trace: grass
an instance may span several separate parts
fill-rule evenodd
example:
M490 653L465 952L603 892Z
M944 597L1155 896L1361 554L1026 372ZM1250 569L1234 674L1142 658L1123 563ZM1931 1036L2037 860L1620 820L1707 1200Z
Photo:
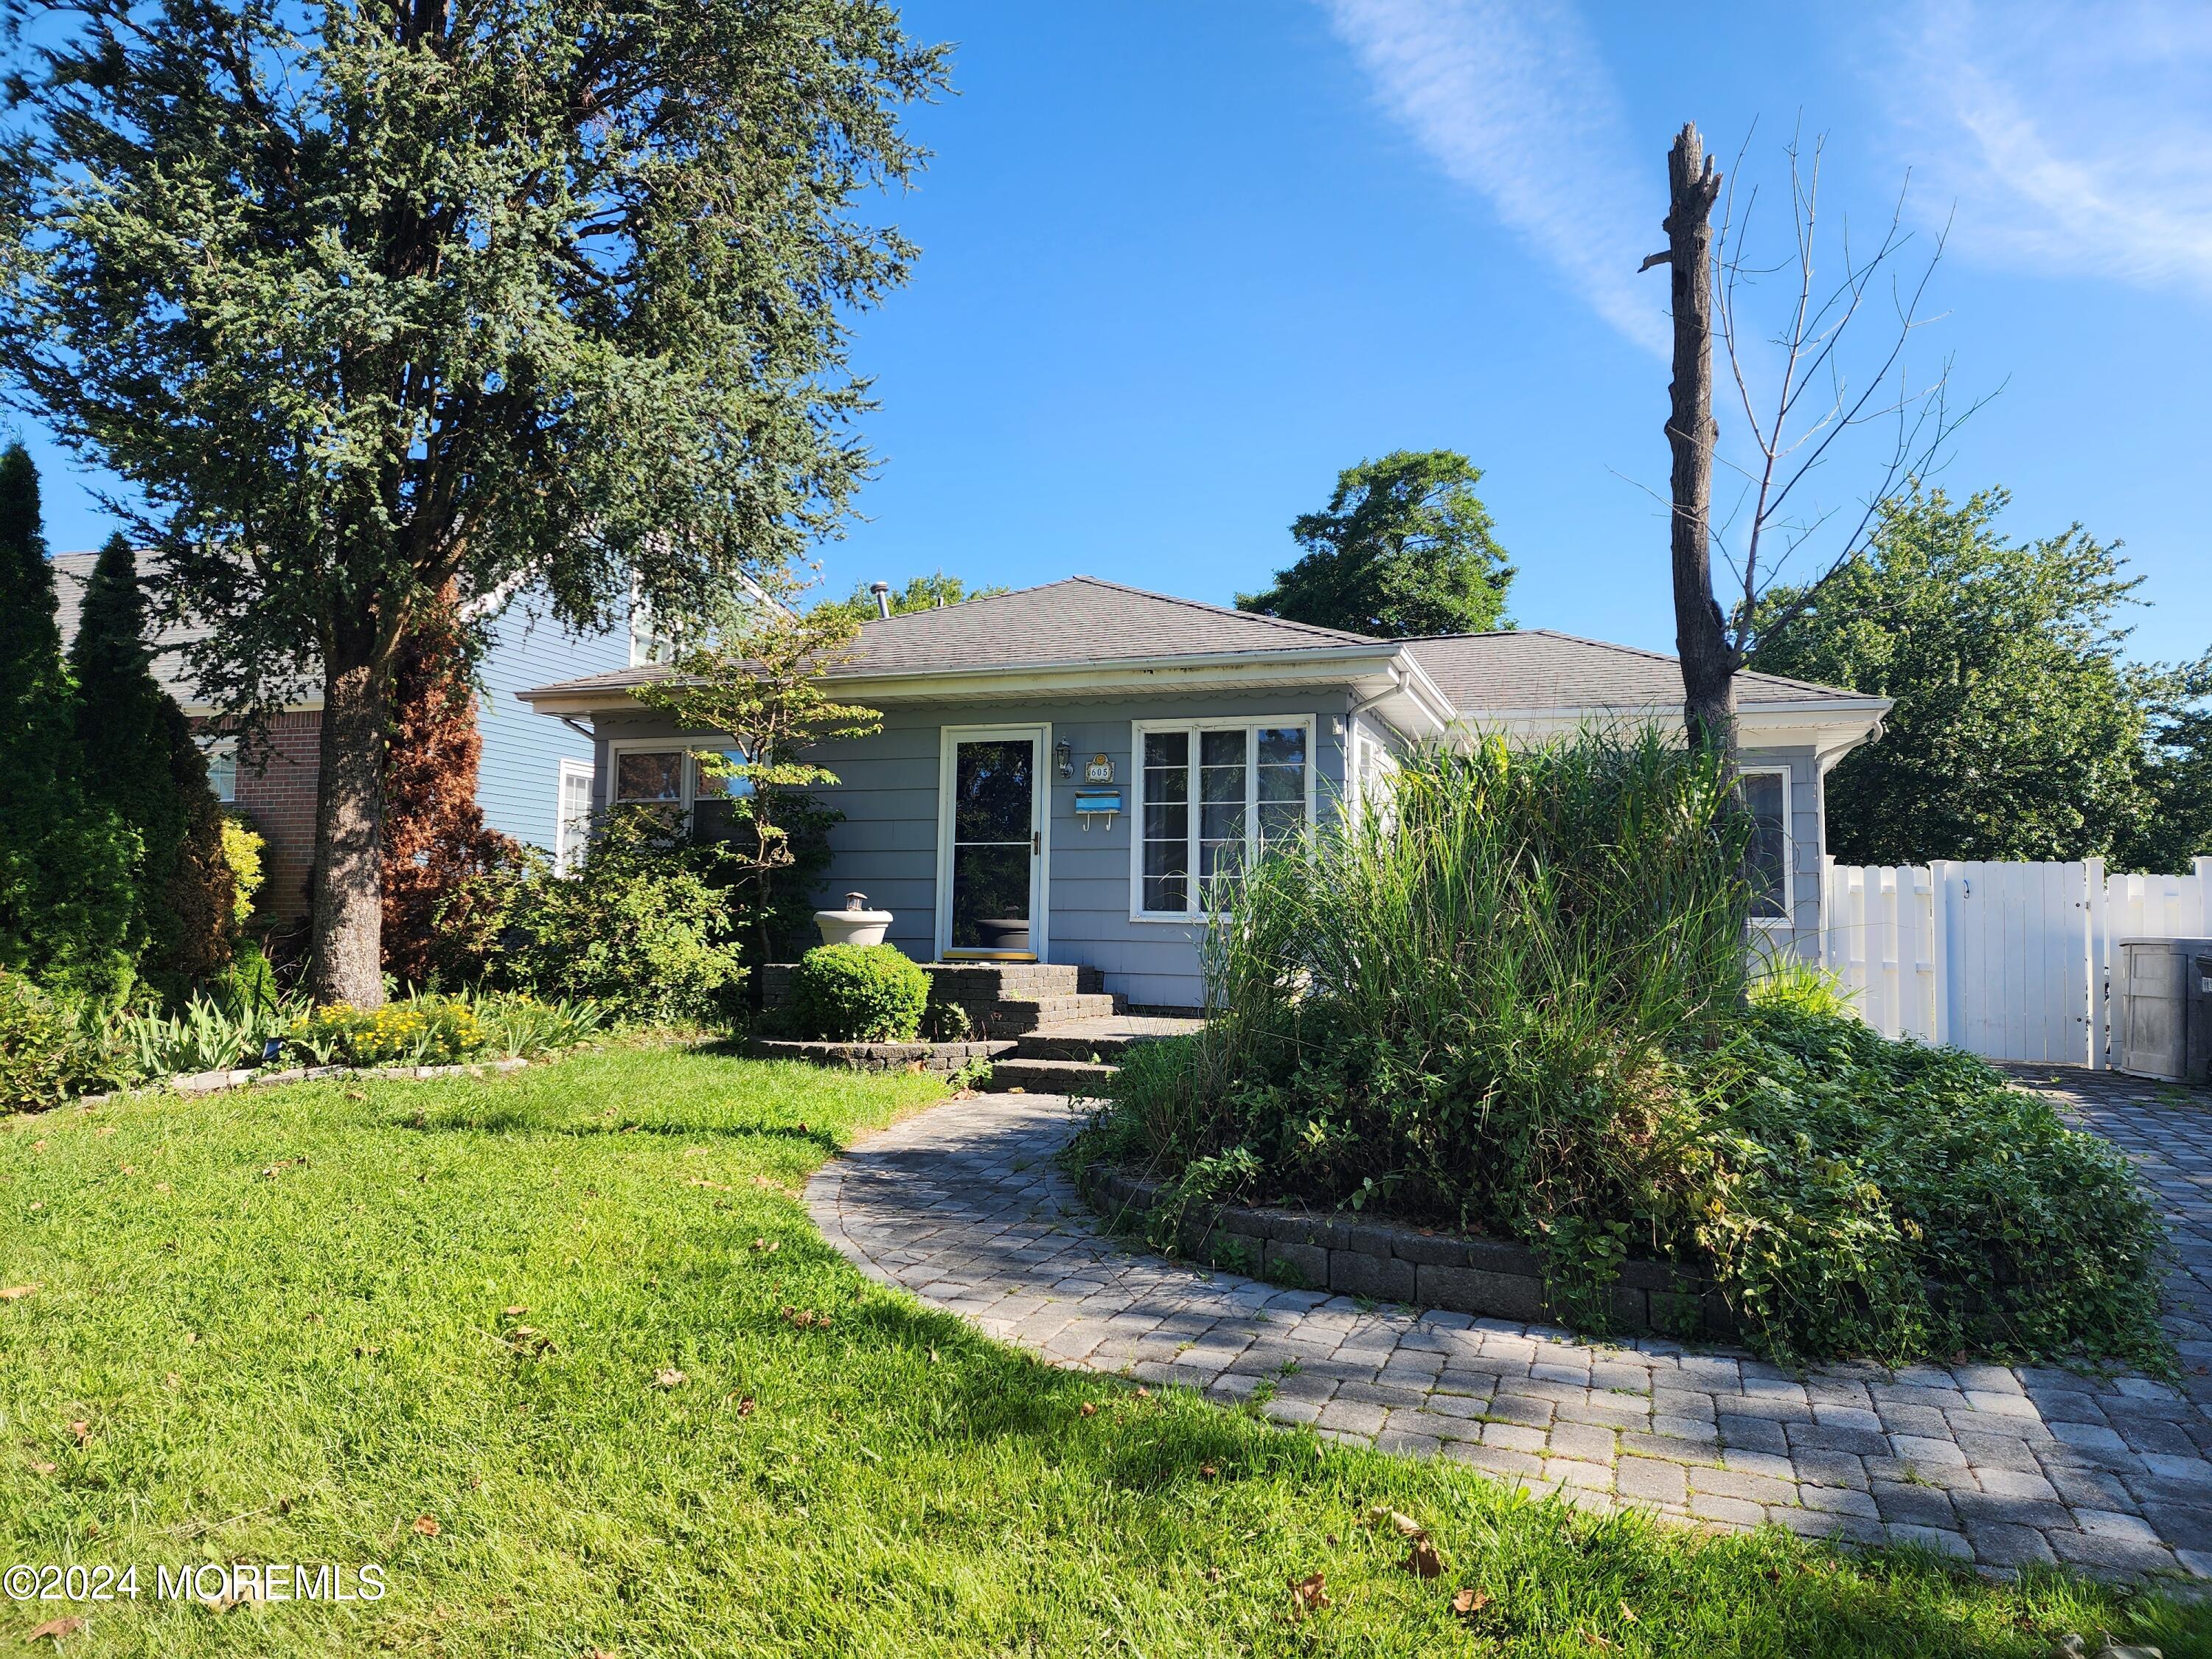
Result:
M0 1606L0 1648L58 1613L86 1615L65 1654L809 1655L1590 1654L2041 1656L2065 1629L2157 1642L2171 1659L2212 1653L2203 1613L2055 1577L1994 1587L1912 1555L1856 1561L1776 1535L1715 1540L1519 1499L1465 1471L1333 1447L1181 1394L1141 1397L1119 1379L1052 1370L862 1279L816 1236L796 1195L808 1174L852 1133L926 1103L939 1085L921 1078L863 1079L687 1051L623 1049L486 1081L325 1083L185 1102L153 1097L0 1125L0 1284L40 1287L0 1306L0 1563L380 1562L392 1588L377 1604ZM1405 1542L1364 1518L1379 1503L1425 1523L1446 1565L1433 1582L1404 1572ZM1294 1618L1288 1582L1322 1572L1331 1606ZM1449 1611L1462 1584L1491 1597L1471 1623Z

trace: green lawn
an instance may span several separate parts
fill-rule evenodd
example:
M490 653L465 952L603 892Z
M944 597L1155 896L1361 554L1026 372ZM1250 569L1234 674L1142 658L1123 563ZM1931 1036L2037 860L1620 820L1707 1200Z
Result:
M795 1195L807 1174L851 1133L927 1102L938 1085L923 1079L857 1079L702 1053L626 1049L483 1082L319 1084L189 1102L151 1099L0 1125L0 1286L39 1286L0 1305L0 1560L137 1564L143 1574L195 1561L381 1563L391 1590L375 1604L0 1606L0 1650L55 1614L87 1613L64 1653L566 1655L1405 1653L2044 1656L2057 1630L2134 1635L2179 1656L2212 1654L2205 1615L2051 1580L1997 1589L1911 1559L1859 1564L1775 1536L1712 1541L1516 1499L1466 1472L1333 1448L1187 1396L1141 1398L1119 1380L1050 1370L862 1279L815 1236ZM1446 1566L1433 1582L1403 1572L1404 1542L1363 1521L1381 1503L1430 1527ZM1332 1604L1294 1620L1285 1583L1318 1571ZM1471 1624L1448 1607L1462 1584L1491 1598Z

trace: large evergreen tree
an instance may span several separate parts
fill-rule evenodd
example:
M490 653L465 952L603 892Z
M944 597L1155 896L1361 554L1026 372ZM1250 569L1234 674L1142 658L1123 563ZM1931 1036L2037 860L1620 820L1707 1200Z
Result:
M1237 596L1238 608L1299 622L1386 638L1485 631L1512 626L1505 614L1506 594L1516 572L1493 536L1491 516L1474 489L1483 474L1464 456L1449 451L1400 452L1342 471L1326 508L1296 519L1291 534L1306 553L1262 592Z
M132 940L146 975L173 994L206 980L228 963L233 932L231 878L221 852L221 815L186 717L153 674L146 600L140 586L136 550L119 533L102 547L87 585L69 660L76 690L76 725L87 793L109 809L138 836Z
M46 556L36 467L20 441L0 454L0 965L68 989L107 994L127 985L131 966L130 869L134 839L112 812L82 788L74 696L62 659L52 569Z
M902 280L913 250L896 232L861 222L854 204L920 165L897 110L943 83L944 54L907 39L888 0L500 0L467 7L437 0L5 1L14 30L13 124L0 148L0 369L67 441L134 486L138 538L162 553L168 610L201 624L190 659L202 691L228 711L266 714L319 684L322 710L312 928L317 995L380 1004L384 756L392 673L410 627L453 582L480 631L503 596L532 587L572 626L603 628L637 600L672 622L705 612L836 526L869 459L848 428L867 397L845 364L849 319Z

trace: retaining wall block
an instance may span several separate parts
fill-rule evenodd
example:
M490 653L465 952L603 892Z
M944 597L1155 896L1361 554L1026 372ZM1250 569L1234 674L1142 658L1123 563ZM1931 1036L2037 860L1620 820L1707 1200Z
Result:
M1330 1253L1325 1247L1270 1239L1266 1241L1261 1262L1269 1278L1281 1277L1282 1281L1297 1288L1324 1290L1329 1286Z
M1540 1280L1532 1277L1470 1268L1421 1266L1417 1267L1415 1300L1421 1305L1526 1322L1539 1322L1549 1316Z
M1334 1249L1329 1252L1328 1288L1334 1294L1363 1297L1376 1302L1413 1303L1416 1296L1416 1269L1414 1264L1361 1249Z

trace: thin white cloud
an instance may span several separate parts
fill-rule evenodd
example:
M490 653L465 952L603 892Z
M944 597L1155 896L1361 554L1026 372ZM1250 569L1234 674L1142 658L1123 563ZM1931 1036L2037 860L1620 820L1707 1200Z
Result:
M1385 106L1450 179L1486 196L1502 222L1528 241L1605 320L1636 343L1662 356L1668 349L1664 276L1637 273L1642 257L1661 245L1665 181L1656 152L1638 174L1610 80L1577 13L1555 0L1324 0L1337 34L1354 51Z
M1928 189L1919 193L1923 205L1956 206L1957 245L1987 263L2212 293L2212 9L2194 0L2086 4L1917 0L1895 34L1899 50L1885 66L1899 118Z

